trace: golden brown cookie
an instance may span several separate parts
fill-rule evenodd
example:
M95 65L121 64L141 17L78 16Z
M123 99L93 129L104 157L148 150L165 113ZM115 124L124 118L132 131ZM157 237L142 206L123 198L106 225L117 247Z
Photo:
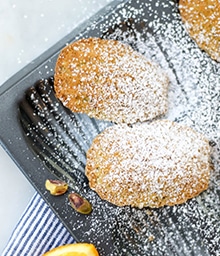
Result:
M69 45L62 50L58 58L56 65L54 86L56 95L63 103L63 104L74 112L86 113L91 117L112 121L118 123L133 123L139 121L144 121L163 114L167 111L167 104L168 78L160 68L155 64L149 61L142 55L134 50L129 46L118 41L96 38L88 38L79 40Z
M190 35L196 42L200 48L204 50L215 60L219 62L220 60L220 0L179 0L179 8L182 19Z
M190 128L168 120L159 120L150 123L146 123L135 125L132 128L124 124L110 127L96 137L87 153L86 174L89 180L90 187L97 192L101 198L119 206L129 205L140 208L145 207L160 207L166 205L170 206L183 203L199 194L208 188L210 173L210 149L209 142L199 133Z

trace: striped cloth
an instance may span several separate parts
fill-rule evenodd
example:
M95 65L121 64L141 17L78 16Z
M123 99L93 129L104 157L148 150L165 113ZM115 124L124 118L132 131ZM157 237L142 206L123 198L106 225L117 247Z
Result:
M57 246L69 243L73 243L74 239L60 221L51 210L37 192L33 197L23 214L9 240L8 244L3 252L2 256L41 256L45 252Z

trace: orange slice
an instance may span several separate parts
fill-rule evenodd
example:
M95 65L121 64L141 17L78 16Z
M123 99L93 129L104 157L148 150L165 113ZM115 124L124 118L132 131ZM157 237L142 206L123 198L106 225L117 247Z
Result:
M42 255L43 256L99 256L99 254L97 250L93 244L85 243L76 243L74 244L68 244L57 247L49 251Z

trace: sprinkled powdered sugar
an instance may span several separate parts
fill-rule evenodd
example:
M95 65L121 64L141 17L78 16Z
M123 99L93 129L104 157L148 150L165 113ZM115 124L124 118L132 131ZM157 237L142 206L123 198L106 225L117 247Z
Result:
M195 0L191 1L187 0L180 0L179 5L180 13L183 21L190 35L202 49L206 51L212 58L220 62L220 4L219 0L204 0L206 1Z
M188 126L202 133L211 141L212 147L212 161L215 169L211 173L211 177L208 190L197 197L184 204L168 208L161 208L157 210L152 210L150 215L143 210L139 210L126 207L117 209L112 220L112 223L116 222L115 232L117 253L114 255L124 255L129 252L138 255L159 255L193 255L192 251L197 255L216 255L220 254L219 247L220 239L219 232L220 178L219 174L220 170L220 113L219 109L220 95L220 65L213 61L193 43L182 24L180 17L175 8L172 1L164 2L159 3L160 7L165 10L171 8L172 14L167 13L161 16L156 8L152 7L152 1L148 2L143 9L147 8L149 13L154 17L158 17L152 21L146 21L146 25L141 28L135 26L136 18L130 20L127 24L128 28L124 24L106 34L107 38L117 39L130 44L134 48L156 63L159 64L168 75L171 82L168 95L169 101L169 107L168 112L165 118L173 120ZM149 243L148 238L153 234L155 237L154 241ZM139 14L142 11L140 3ZM159 2L155 1L155 5Z
M85 196L94 206L92 215L83 219L71 212L67 204L61 209L57 209L55 201L53 206L64 220L72 233L84 240L96 243L101 253L104 246L111 248L109 255L123 256L128 255L188 255L220 255L220 231L219 227L220 214L219 210L220 200L220 114L219 106L220 98L220 65L199 49L197 45L192 41L184 27L178 12L178 6L172 1L153 0L143 1L130 1L121 4L100 23L96 22L96 27L88 26L84 32L73 39L76 40L84 37L97 36L119 40L128 44L154 62L161 66L168 76L170 80L168 96L169 102L167 114L164 118L186 125L203 134L210 140L214 170L211 173L210 181L208 189L196 197L181 205L148 210L148 208L140 209L128 207L116 207L99 198L94 191L85 188L84 183L74 182L75 176L78 170L84 169L85 159L85 153L91 144L93 138L106 127L111 124L90 119L86 115L68 114L68 118L61 110L47 109L43 107L40 111L52 120L55 114L55 125L44 121L33 128L34 132L41 132L39 137L34 136L34 141L40 138L49 129L51 135L40 141L38 145L51 146L56 145L55 149L48 153L49 165L54 161L54 165L62 177L71 176L74 184L74 189ZM155 239L150 242L152 235Z
M130 205L142 208L147 206L156 207L179 204L199 194L208 187L210 172L210 149L208 141L201 134L197 133L188 127L169 121L159 121L136 125L129 127L125 125L117 125L110 127L95 138L91 147L87 153L87 157L86 174L89 179L90 185L102 198L120 206Z
M86 113L91 117L112 121L118 123L134 123L138 121L143 121L154 118L167 112L167 101L168 79L164 73L158 66L146 59L146 57L132 49L129 45L113 40L106 40L98 38L80 39L68 46L61 51L56 64L54 86L57 96L63 103L67 107L76 112Z

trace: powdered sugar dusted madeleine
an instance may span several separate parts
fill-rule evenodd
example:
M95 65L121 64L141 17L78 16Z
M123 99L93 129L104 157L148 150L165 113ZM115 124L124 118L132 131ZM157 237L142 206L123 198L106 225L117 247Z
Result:
M179 0L179 7L181 16L191 37L195 40L199 47L204 50L214 59L220 62L220 0Z
M63 103L63 104L74 112L86 113L91 117L111 121L118 123L134 123L138 121L144 121L163 114L167 111L167 103L168 79L164 72L155 64L146 59L143 55L135 51L129 46L118 41L96 38L88 38L79 40L69 45L62 50L59 56L56 64L54 86L56 95Z
M119 206L130 205L136 207L160 207L166 205L170 206L183 203L199 194L208 188L210 173L210 148L209 143L204 136L190 128L168 120L159 120L149 123L145 123L131 127L124 124L109 127L96 137L87 153L86 174L89 180L90 187L98 193L101 198Z

